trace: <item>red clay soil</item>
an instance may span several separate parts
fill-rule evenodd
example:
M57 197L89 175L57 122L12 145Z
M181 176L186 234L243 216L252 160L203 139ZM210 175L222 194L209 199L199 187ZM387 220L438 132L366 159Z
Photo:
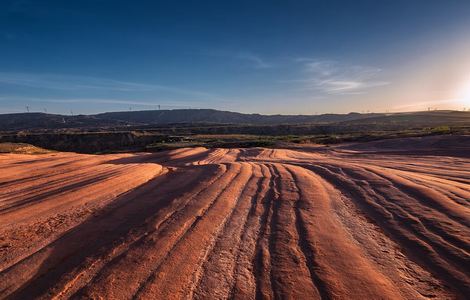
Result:
M318 146L307 149L284 150L262 149L182 149L155 154L86 155L66 153L36 155L0 154L0 298L15 299L189 299L272 299L465 299L470 293L470 159L461 156L399 155L372 153L364 155L359 151L341 150L329 151Z

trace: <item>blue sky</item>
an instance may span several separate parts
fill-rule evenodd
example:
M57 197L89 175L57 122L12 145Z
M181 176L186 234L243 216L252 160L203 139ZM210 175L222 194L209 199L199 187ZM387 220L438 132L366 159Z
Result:
M470 0L323 1L121 1L95 0L91 1L3 0L0 4L0 113L24 111L27 105L31 111L46 111L56 113L91 113L107 111L155 109L159 104L162 108L211 108L245 112L304 114L359 111L401 111L425 109L429 107L459 109L470 105Z

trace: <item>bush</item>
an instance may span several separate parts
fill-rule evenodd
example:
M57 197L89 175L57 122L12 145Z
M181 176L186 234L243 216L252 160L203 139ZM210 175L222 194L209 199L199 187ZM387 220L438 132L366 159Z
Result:
M439 126L431 129L431 133L436 134L443 134L450 133L451 130L449 126Z

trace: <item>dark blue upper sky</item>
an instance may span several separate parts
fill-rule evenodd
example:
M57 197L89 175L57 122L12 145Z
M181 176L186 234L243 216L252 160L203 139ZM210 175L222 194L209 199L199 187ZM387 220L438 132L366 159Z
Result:
M116 110L154 109L159 104L164 108L195 107L266 113L298 113L403 110L421 109L430 106L440 108L462 108L470 96L470 50L470 0L322 1L121 1L95 0L91 1L1 0L0 5L0 112L20 112L27 106L36 111L88 113Z

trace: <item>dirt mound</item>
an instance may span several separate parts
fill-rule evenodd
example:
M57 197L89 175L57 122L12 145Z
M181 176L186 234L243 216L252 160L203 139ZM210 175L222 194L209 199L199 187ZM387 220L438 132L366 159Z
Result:
M21 143L0 143L0 153L6 153L27 154L40 154L49 153L53 151L51 151L34 146L29 144Z
M151 154L87 155L57 153L38 156L7 154L0 155L0 298L27 299L103 298L108 299L228 299L281 298L302 299L463 299L470 294L470 159L462 157L389 155L385 154L357 155L378 149L396 149L397 143L404 148L468 144L468 137L432 138L375 142L332 151L262 149L181 149Z

